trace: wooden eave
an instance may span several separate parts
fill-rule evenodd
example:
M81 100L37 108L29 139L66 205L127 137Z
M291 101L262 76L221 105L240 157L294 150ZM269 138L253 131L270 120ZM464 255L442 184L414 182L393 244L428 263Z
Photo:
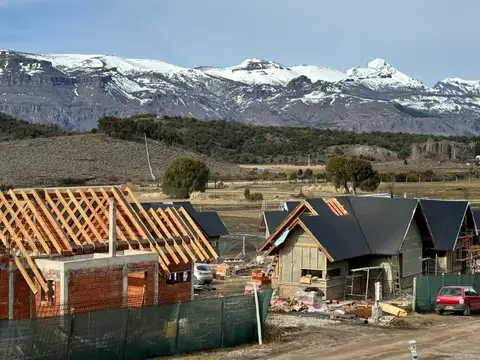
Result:
M283 221L270 235L260 247L258 251L266 251L269 245L271 245L279 235L281 235L300 215L308 209L312 215L319 215L314 209L308 202L309 201L304 200L297 205L292 211Z

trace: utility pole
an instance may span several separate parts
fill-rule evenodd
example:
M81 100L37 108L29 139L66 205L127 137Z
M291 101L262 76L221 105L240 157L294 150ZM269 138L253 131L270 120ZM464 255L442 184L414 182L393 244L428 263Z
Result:
M307 154L307 160L308 158L307 162L309 168L310 166L310 154Z

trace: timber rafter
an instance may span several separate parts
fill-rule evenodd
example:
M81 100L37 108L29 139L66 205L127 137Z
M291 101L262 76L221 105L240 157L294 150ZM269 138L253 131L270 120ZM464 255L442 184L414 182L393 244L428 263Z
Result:
M105 251L105 243L108 243L108 233L109 199L115 199L117 219L116 223L117 247L122 240L131 249L150 251L158 253L158 262L163 272L170 274L169 265L187 264L199 260L204 261L218 256L198 225L183 207L178 209L172 205L165 210L145 210L129 188L124 190L117 187L15 189L0 193L0 245L11 257L34 294L41 290L48 291L47 283L33 260L37 256L73 256L93 247L94 251Z

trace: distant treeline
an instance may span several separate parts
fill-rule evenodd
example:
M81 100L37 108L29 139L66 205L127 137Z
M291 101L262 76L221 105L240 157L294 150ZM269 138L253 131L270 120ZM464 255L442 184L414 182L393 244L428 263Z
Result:
M27 121L17 119L3 113L0 113L0 141L42 137L52 137L67 134L67 131L56 125L48 125L28 123Z
M422 143L430 139L436 140L445 139L461 142L470 142L478 140L470 137L446 137L427 135L399 133L386 133L382 132L360 133L305 127L292 127L247 125L236 122L219 120L205 121L191 118L171 117L164 117L160 118L154 115L140 115L127 118L106 117L99 119L98 130L111 136L123 139L137 139L143 137L145 133L148 138L165 142L171 145L179 145L193 151L213 157L225 159L237 163L261 164L266 163L296 163L300 161L305 161L308 155L313 163L318 162L325 158L325 151L328 147L338 145L365 145L382 147L398 153L400 158L407 158L410 154L412 143Z

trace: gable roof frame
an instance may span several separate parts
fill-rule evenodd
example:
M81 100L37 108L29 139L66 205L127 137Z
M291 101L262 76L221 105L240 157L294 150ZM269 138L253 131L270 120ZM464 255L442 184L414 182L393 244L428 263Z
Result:
M293 221L293 223L284 231L288 230L290 232L294 230L297 226L301 227L310 237L316 241L318 247L325 255L329 261L333 262L334 260L333 258L328 252L322 245L319 240L315 237L308 227L304 224L300 218L298 218ZM265 253L266 256L270 255L274 250L278 248L278 246L271 246ZM284 244L284 242L281 243Z
M459 227L457 233L456 239L453 246L453 251L456 248L460 234L461 228L466 217L468 209L469 209L469 205L468 202L464 212L462 219L462 220L459 225Z
M266 251L267 247L272 244L272 243L276 237L283 233L286 228L304 212L308 210L314 215L318 215L314 208L305 200L297 205L291 212L265 241L259 248L258 251Z

